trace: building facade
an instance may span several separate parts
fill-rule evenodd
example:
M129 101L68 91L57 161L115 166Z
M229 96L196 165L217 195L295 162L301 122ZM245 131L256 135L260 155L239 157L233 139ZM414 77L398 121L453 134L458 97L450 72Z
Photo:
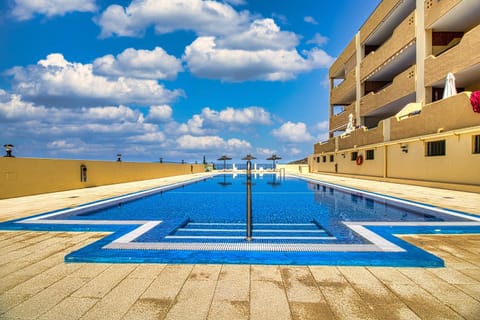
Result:
M480 192L480 113L474 111L472 95L476 96L480 90L480 0L383 0L377 7L329 69L330 86L329 140L315 144L313 153L309 158L309 170L314 173L331 173L362 176L383 180L436 186Z

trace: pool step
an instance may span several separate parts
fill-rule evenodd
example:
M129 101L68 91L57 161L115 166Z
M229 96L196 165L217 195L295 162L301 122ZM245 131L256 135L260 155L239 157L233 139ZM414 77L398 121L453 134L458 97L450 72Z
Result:
M281 223L277 224L271 223L258 223L253 225L252 233L254 239L259 240L290 241L303 241L336 240L330 234L318 225L314 223L303 223L299 224ZM165 237L165 239L174 240L198 240L208 241L231 240L241 240L245 239L245 223L210 223L190 222L183 226L175 230L175 232Z

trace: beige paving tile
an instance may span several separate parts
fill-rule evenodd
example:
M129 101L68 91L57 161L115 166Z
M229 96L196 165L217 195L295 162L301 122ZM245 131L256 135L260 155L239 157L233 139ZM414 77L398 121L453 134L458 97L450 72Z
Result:
M166 265L164 264L140 264L130 273L128 277L130 278L151 279L153 280L155 278L162 272Z
M189 276L193 268L193 265L166 265L162 270L158 276L154 279L150 285L136 301L128 311L124 318L127 319L163 319L173 304L176 296L178 295L185 282Z
M22 319L34 319L48 311L84 284L83 280L78 278L68 279L61 280L42 291L38 293L6 312L5 317L16 317Z
M465 319L442 302L418 286L417 285L399 284L394 283L389 285L390 289L417 315L422 319Z
M208 315L208 319L231 319L229 320L238 319L249 319L250 305L250 282L247 276L246 280L219 280L216 284L216 288Z
M0 282L0 294L34 277L35 276L44 272L58 264L63 258L63 253L58 253L45 259L30 264L24 267L18 265L16 269L12 266L11 270L16 270L7 274L3 276Z
M250 305L250 265L223 265L219 276L210 310L209 312L208 319L249 319Z
M153 279L137 278L127 278L122 281L106 295L79 319L86 320L95 320L100 319L104 320L115 319L121 319L151 283Z
M337 268L325 267L310 267L312 273L332 312L337 319L377 319L373 311L355 290Z
M85 298L102 298L107 294L121 282L135 267L134 265L126 264L124 265L111 265L104 271L96 277L92 279L84 286L71 295L74 297Z
M318 287L314 277L308 267L299 267L290 266L286 267L280 267L283 280L293 319L333 319L333 315L329 306L323 295Z
M260 265L252 265L251 268L251 279L253 280L266 281L271 281L282 282L282 278L281 276L280 269L278 266Z
M187 279L187 280L173 302L171 307L165 318L166 319L183 319L187 320L192 319L207 319L208 313L213 297L216 285L216 279L214 280L200 279L195 277Z
M403 304L396 296L393 292L388 289L385 285L374 276L364 267L337 267L349 283L367 304L371 307L384 305Z
M40 320L48 320L65 319L74 320L79 319L83 315L97 303L99 299L89 298L83 298L67 297L47 312L38 318Z
M177 295L180 290L189 276L194 266L195 265L167 265L144 293L142 296L143 299L167 299L173 300Z
M245 281L250 282L250 272L251 266L249 265L240 265L228 264L224 264L221 268L219 276L219 280L232 281Z
M291 319L292 316L288 302L284 286L282 281L274 280L251 280L250 302L250 320L265 320L270 319L274 320Z
M221 265L196 264L193 268L189 276L189 280L200 280L217 281L221 269Z
M417 269L405 268L400 270L400 271L421 287L427 291L432 295L466 319L477 319L480 314L480 303L454 286L446 282L441 280L426 269Z

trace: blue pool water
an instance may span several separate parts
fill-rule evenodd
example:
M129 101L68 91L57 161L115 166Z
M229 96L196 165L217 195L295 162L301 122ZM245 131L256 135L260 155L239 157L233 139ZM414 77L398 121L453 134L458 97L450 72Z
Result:
M253 242L245 241L246 201L246 175L221 174L171 188L162 188L150 191L147 195L132 195L136 200L131 200L129 196L96 203L70 210L62 210L44 215L0 225L0 229L58 230L79 231L114 231L111 235L66 257L66 261L117 262L225 263L312 264L422 266L440 266L444 263L438 258L402 241L393 235L405 233L477 233L480 229L478 219L469 215L366 192L323 183L319 181L308 181L293 177L280 177L273 174L255 175L252 182Z

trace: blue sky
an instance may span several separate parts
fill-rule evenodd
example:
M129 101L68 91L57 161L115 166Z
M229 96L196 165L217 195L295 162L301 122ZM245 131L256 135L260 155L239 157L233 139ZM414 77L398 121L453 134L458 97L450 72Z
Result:
M328 68L378 4L379 0L360 1L356 0L329 1L311 0L235 0L213 1L191 0L42 0L5 0L0 5L0 144L14 143L14 155L21 157L115 160L117 153L122 153L124 161L158 161L160 157L167 161L202 162L204 154L210 163L225 153L237 160L249 152L262 160L275 153L284 158L283 162L304 158L313 152L313 143L326 139L328 130Z

